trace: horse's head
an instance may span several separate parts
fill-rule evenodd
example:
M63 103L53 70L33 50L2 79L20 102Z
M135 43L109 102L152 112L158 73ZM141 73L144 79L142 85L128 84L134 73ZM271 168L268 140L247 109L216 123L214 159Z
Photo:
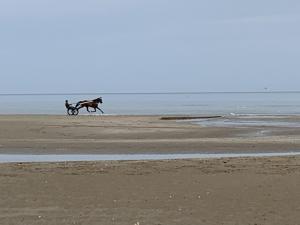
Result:
M101 103L102 104L103 103L102 98L103 97L100 97L96 99L95 98L94 102Z

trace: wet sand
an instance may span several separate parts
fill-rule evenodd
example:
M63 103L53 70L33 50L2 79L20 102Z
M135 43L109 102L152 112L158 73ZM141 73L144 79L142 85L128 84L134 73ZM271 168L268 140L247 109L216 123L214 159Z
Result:
M223 152L287 151L300 150L300 129L296 127L269 127L265 126L257 127L202 127L198 125L186 122L178 122L171 120L161 120L161 116L81 116L77 117L57 116L0 116L0 153L29 153L38 154L42 153L67 154L72 153L76 154L103 153L109 154L116 153L176 153ZM285 119L291 121L300 121L300 117L294 116L290 116Z
M197 160L132 161L48 163L14 163L0 164L0 224L32 224L56 225L61 224L131 224L170 225L177 224L230 225L235 224L292 225L299 224L300 218L300 156L288 157L248 158ZM102 117L86 116L77 117L53 116L0 116L0 153L48 154L57 153L83 153L147 153L234 152L285 151L300 150L300 128L270 127L242 127L236 128L202 127L198 125L167 120L160 120L160 116L106 116ZM299 121L299 116L285 118L290 121Z

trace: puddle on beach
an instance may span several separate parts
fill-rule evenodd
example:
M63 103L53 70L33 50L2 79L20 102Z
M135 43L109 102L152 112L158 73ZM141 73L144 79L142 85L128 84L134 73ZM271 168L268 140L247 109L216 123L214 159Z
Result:
M293 128L300 128L300 121L290 121L284 118L279 117L253 116L244 116L242 117L227 117L212 119L202 119L190 120L190 122L206 127L272 127Z
M300 155L300 152L281 152L273 153L267 152L269 153L214 153L206 154L202 153L186 154L89 154L85 155L81 154L68 154L56 155L52 154L44 155L17 154L0 154L0 163L23 162L54 162L77 161L114 161L143 160L163 160L186 159L208 159L225 158L248 157L264 157L287 156L293 156Z

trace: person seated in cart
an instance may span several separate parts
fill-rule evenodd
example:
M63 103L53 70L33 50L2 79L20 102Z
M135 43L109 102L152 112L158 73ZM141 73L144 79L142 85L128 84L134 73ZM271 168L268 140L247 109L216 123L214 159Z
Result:
M67 109L68 116L69 115L74 115L74 116L78 115L79 112L78 109L68 102L68 100L65 100L65 106Z
M70 104L69 104L68 100L65 100L65 106L68 110L69 109L73 106Z

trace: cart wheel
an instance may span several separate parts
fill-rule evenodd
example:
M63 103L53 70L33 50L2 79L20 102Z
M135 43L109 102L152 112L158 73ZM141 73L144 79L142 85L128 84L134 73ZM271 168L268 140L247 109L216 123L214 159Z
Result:
M67 111L68 115L71 116L77 116L79 112L77 108L69 108Z
M76 108L74 108L73 111L73 115L76 116L79 114L79 110Z

